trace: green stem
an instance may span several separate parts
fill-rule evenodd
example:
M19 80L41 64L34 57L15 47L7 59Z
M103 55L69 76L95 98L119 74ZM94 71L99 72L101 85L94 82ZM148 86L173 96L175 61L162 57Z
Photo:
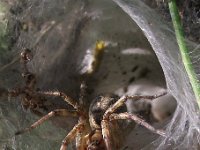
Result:
M184 37L183 29L180 22L180 18L178 10L176 4L176 0L170 0L169 3L168 3L171 16L175 31L176 37L179 47L180 52L181 54L182 60L189 78L194 93L199 107L200 109L200 87L199 82L198 80L192 64L191 60L189 56L189 52L187 47L186 44Z

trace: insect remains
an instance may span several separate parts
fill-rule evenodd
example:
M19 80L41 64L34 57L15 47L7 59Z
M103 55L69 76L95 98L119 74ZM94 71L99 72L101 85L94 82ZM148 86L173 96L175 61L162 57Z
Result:
M61 109L57 109L50 112L34 123L31 126L16 132L16 135L22 134L26 132L30 131L49 119L53 117L60 116L69 117L67 116L79 117L77 124L75 124L73 128L66 136L63 140L61 145L60 150L67 150L68 144L76 139L76 150L113 150L120 149L120 145L118 142L118 138L113 131L114 130L118 131L117 125L117 120L131 120L145 127L156 134L163 136L165 136L165 132L161 130L156 129L144 120L137 116L138 115L127 113L125 108L124 110L126 100L138 101L141 99L149 99L151 100L162 96L167 93L163 93L158 95L147 96L141 95L124 96L120 97L112 94L105 94L97 96L91 103L88 109L83 100L87 85L84 79L80 87L80 92L81 92L79 100L75 100L64 93L59 91L44 91L37 89L36 84L36 79L34 74L29 71L27 67L27 63L32 60L32 55L30 50L26 49L21 54L21 60L23 71L22 75L25 80L25 86L21 88L13 89L15 90L8 91L8 95L14 97L21 96L22 106L28 108L35 111L35 108L39 108L46 109L44 104L47 96L56 97L61 97L65 102L73 107L73 110ZM102 59L96 60L101 57L96 56L101 53L106 47L102 40L100 44L97 41L96 48L93 50L96 51L95 55L94 64L99 64ZM85 75L91 75L96 69L98 65L93 65L92 69L90 69Z
M39 109L47 110L47 108L45 104L46 100L46 98L42 95L37 92L38 88L37 90L36 84L37 84L36 80L36 76L28 70L27 65L27 64L32 58L33 57L31 51L28 49L24 49L21 53L21 58L20 60L21 64L22 72L21 76L23 77L25 81L25 85L22 87L18 87L13 89L8 92L8 96L10 97L14 97L21 96L21 104L24 109L29 109L34 113L38 115L42 115L42 112L39 111Z

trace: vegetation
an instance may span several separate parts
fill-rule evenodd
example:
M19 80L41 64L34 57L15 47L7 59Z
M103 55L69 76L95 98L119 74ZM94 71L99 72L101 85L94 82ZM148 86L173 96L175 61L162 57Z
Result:
M198 104L200 109L200 87L199 82L198 80L195 72L190 58L189 53L185 40L182 25L181 27L181 23L179 13L176 4L176 0L171 0L169 3L169 8L171 16L175 31L177 42L179 46L180 51L182 59L184 65L192 86L193 90L194 93Z

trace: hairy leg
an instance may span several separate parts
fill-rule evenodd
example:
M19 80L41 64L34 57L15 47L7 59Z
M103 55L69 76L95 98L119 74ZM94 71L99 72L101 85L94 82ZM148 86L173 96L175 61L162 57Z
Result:
M111 135L109 127L110 117L112 118L114 111L120 107L125 104L125 103L128 99L135 100L145 99L149 99L151 100L162 96L166 94L167 93L163 93L159 95L147 96L142 96L138 95L130 96L124 96L122 97L118 100L112 105L110 106L104 114L103 116L103 120L101 121L101 125L103 138L105 142L106 146L108 150L112 150L112 146L113 144L111 142ZM123 118L123 117L127 119L131 119L155 132L161 135L165 135L163 133L158 130L155 129L149 124L143 120L139 118L135 115L130 116L123 114L124 115L120 116L119 115L115 118L119 117ZM117 119L112 119L115 120Z
M165 132L161 130L157 129L156 129L151 125L144 120L137 116L138 115L132 114L125 112L126 113L122 113L118 114L114 113L109 116L109 121L118 120L122 120L120 119L127 120L127 119L135 121L136 123L145 127L151 131L157 134L162 136L166 136Z
M86 93L86 90L87 86L86 81L83 80L81 83L80 88L79 100L79 104L83 106L84 107L85 107L85 103L86 99L85 99L87 91Z
M74 127L63 140L62 143L60 150L67 150L67 146L73 139L74 141L74 139L77 135L77 134L83 130L84 126L84 124L80 122L79 123L74 126Z
M123 96L118 100L110 107L109 107L105 113L104 114L103 118L108 118L110 114L111 114L118 108L125 104L125 103L128 99L136 101L142 99L147 99L152 100L165 95L166 94L168 93L161 93L163 94L148 96L137 95L129 96Z
M52 117L59 116L66 116L64 117L71 116L78 117L78 113L75 111L69 111L65 109L59 109L52 111L46 115L44 116L40 119L34 123L29 127L22 130L16 132L15 135L17 135L22 134L31 130L35 128Z
M38 91L39 94L50 96L60 97L66 102L72 106L77 110L80 108L79 104L73 99L65 94L65 93L57 91Z
M80 130L76 137L76 149L79 150L86 150L88 146L87 143L88 138L87 133L89 132L86 128L86 124L84 124L84 128L81 132Z
M105 143L107 150L112 150L112 147L113 143L111 143L111 135L109 127L109 120L104 119L101 121L101 125L102 131L103 139Z

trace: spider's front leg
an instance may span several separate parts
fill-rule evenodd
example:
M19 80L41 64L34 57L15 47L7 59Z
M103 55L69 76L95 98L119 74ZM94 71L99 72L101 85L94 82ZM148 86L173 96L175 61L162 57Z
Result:
M151 131L162 136L165 136L165 134L163 131L155 129L154 127L149 124L144 120L133 114L130 114L126 112L124 113L118 114L114 114L115 111L120 107L125 104L125 103L128 99L138 101L136 100L145 99L149 99L151 100L165 95L167 93L163 93L159 95L147 96L142 96L138 95L132 96L123 96L107 109L108 110L104 113L103 118L101 122L101 125L103 138L105 142L107 150L112 150L112 146L113 144L111 142L111 135L109 127L110 122L114 120L125 119L130 119L141 125L145 127Z

